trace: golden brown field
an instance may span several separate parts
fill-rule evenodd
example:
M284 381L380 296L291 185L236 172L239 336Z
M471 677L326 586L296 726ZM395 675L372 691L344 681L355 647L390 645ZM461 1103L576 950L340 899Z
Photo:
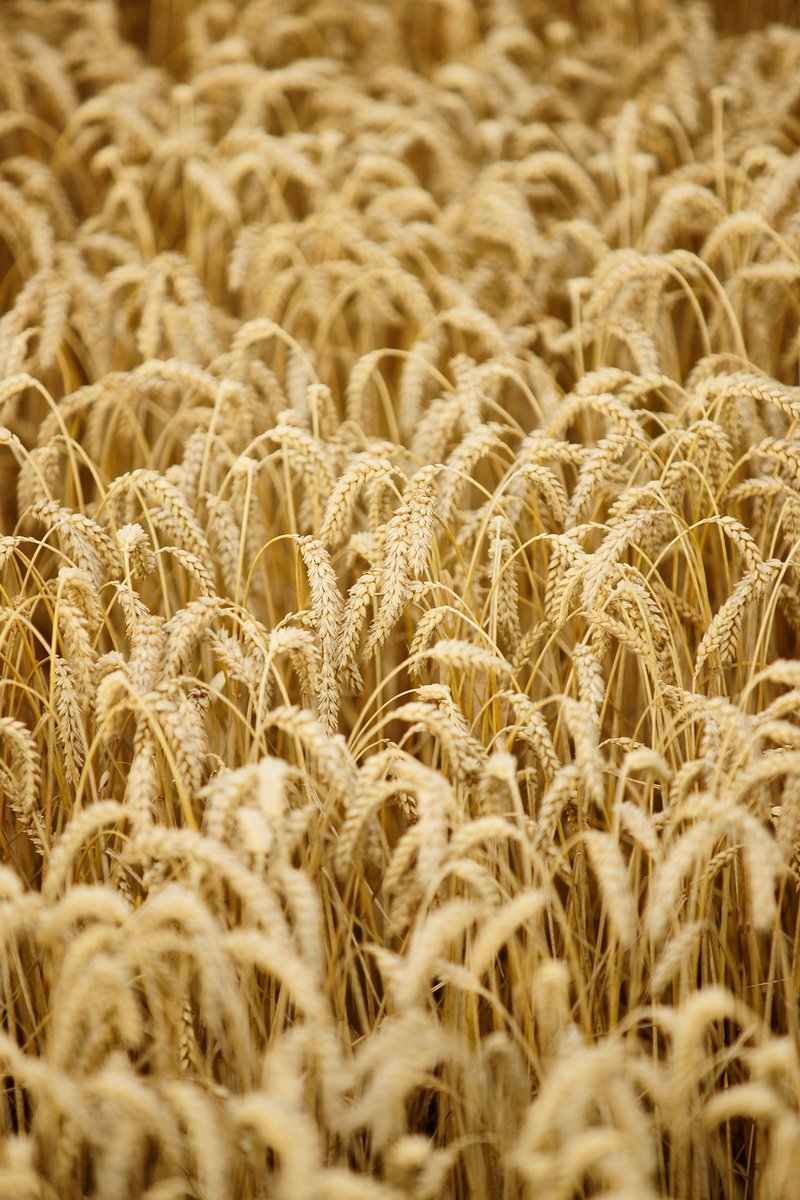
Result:
M800 1192L800 62L797 6L634 0L119 0L1 0L0 102L0 1200L589 1200L796 1200Z

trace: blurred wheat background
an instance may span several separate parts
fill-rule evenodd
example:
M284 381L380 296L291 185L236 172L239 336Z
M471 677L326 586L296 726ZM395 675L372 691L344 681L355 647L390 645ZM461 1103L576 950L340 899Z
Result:
M497 1200L797 1200L800 1175L800 553L800 38L797 5L573 0L4 0L0 20L0 1200L430 1200L475 1197Z

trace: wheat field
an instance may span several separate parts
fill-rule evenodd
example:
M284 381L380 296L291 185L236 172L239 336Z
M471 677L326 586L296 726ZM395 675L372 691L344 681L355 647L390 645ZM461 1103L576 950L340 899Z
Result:
M800 38L795 4L607 0L2 0L0 25L0 1200L723 1200L797 1200L800 1182Z

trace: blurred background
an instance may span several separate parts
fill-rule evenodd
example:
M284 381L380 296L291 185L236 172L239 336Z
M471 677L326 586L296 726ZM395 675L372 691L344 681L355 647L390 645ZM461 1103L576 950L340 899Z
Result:
M180 77L184 66L182 50L187 19L202 7L223 38L228 25L243 6L243 0L117 0L122 29L126 38L141 47L150 61L167 67ZM528 14L533 28L559 18L568 20L588 30L612 19L632 40L650 35L665 6L658 0L520 0L520 7ZM711 9L716 27L724 33L742 33L774 23L800 26L800 0L699 0L700 4ZM384 0L386 7L396 10L411 26L422 8L459 10L464 0ZM335 9L340 8L343 19L352 18L352 0L331 0L331 17L335 19ZM491 0L470 4L472 10L491 9ZM697 7L698 0L684 0L684 7ZM304 11L304 0L297 0L297 13ZM269 5L265 5L265 20L269 20Z

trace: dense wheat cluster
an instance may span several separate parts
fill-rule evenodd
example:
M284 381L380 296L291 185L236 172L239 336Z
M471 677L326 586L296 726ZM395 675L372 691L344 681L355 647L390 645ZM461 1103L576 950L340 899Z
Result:
M0 16L0 1074L0 1200L437 1200L441 1197L505 1200L796 1200L800 1167L800 385L800 34L783 24L731 28L703 4L631 0L576 6L530 0L3 0Z

